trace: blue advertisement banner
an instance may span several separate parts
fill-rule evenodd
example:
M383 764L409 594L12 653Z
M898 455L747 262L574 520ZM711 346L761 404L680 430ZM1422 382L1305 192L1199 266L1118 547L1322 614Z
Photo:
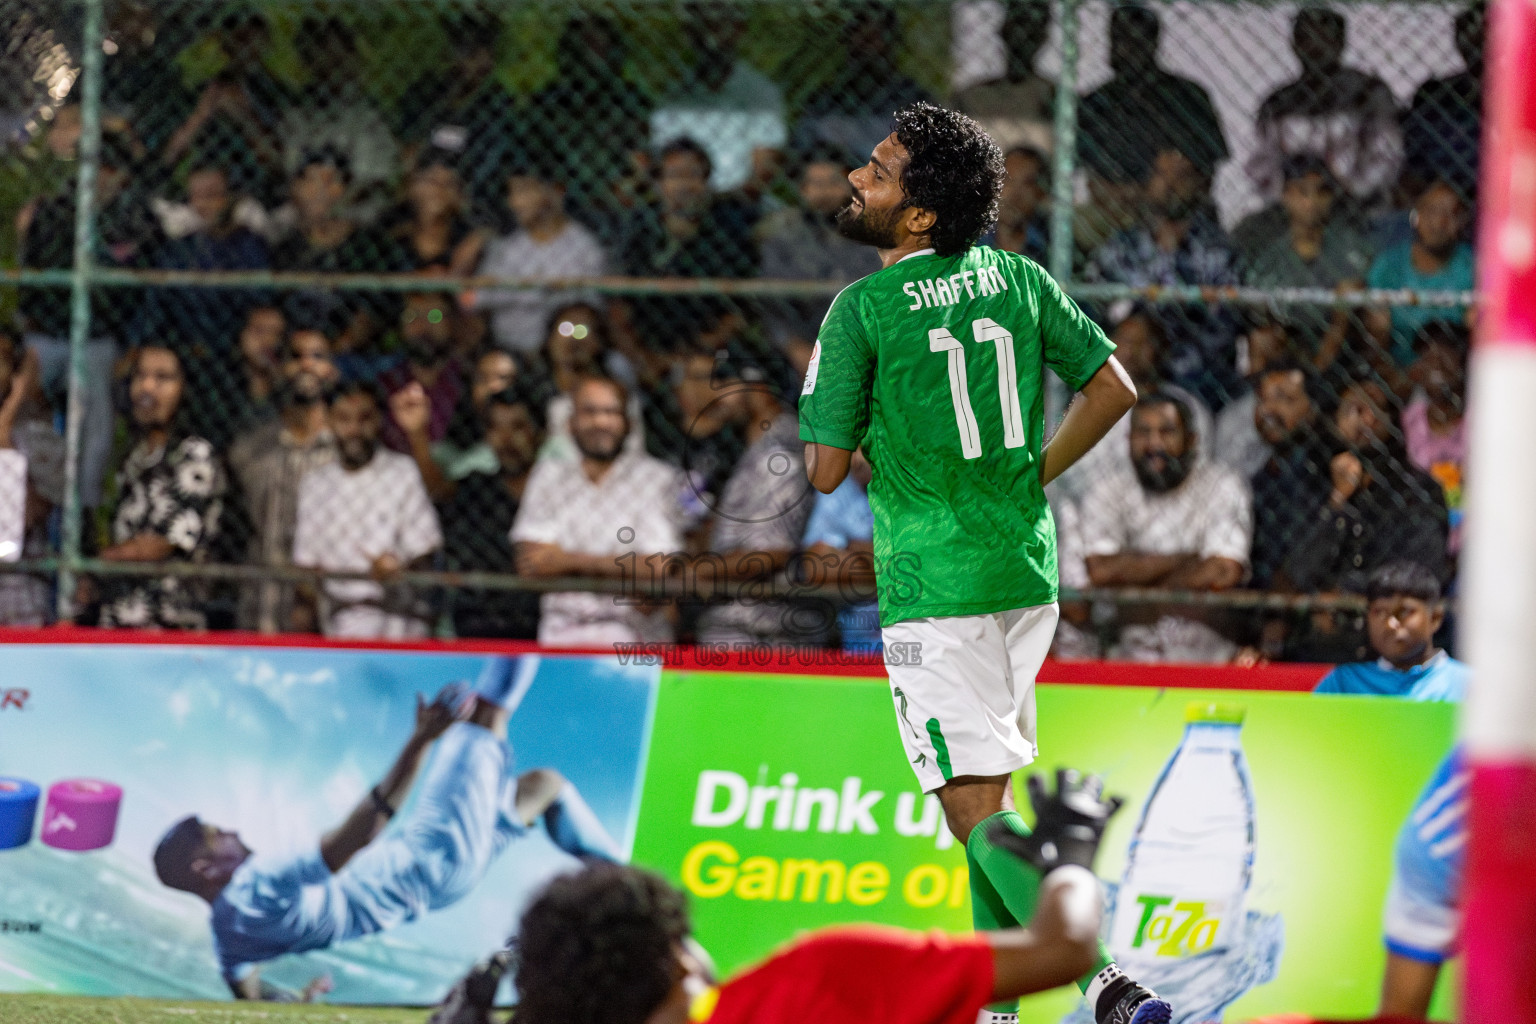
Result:
M420 1005L437 1001L470 964L503 945L528 897L594 847L628 859L660 669L593 657L525 656L505 740L483 724L457 720L427 747L409 794L387 827L339 865L326 865L319 850L406 752L417 723L417 701L460 679L473 684L490 659L483 655L360 650L150 646L7 646L0 707L0 991L223 999L254 979L296 992L315 981L335 1002Z

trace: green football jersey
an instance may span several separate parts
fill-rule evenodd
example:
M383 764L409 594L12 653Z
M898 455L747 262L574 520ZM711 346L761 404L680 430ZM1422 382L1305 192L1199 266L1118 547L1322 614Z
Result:
M1047 365L1078 391L1107 360L1115 347L1039 265L1019 255L976 246L963 255L915 254L845 288L834 301L818 334L799 403L800 439L850 450L862 446L873 468L869 494L874 520L873 546L881 625L918 617L968 615L1051 603L1058 596L1055 527L1039 476L1044 427L1044 370Z

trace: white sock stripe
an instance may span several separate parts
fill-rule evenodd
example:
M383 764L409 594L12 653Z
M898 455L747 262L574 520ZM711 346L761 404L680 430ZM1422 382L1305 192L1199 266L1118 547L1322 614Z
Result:
M1091 981L1085 993L1085 998L1090 1009L1096 1013L1099 998L1106 986L1118 978L1124 976L1124 972L1114 963L1109 963Z

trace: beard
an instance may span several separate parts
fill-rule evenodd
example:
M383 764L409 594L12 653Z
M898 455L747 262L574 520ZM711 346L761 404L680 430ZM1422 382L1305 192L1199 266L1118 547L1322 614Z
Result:
M442 344L430 339L406 339L403 348L408 362L414 365L426 367L436 366L447 359L446 343Z
M880 249L893 249L899 244L895 229L900 210L894 209L880 213L871 212L868 207L860 204L855 214L855 200L850 198L837 213L834 218L834 224L839 234L852 241L873 246Z
M131 402L131 420L134 427L140 432L168 429L175 418L175 405L168 413L163 411L159 402L152 399L142 399Z
M1180 456L1166 455L1162 456L1162 466L1155 466L1149 458L1133 458L1133 467L1136 475L1143 488L1150 493L1161 494L1175 489L1185 481L1193 467L1194 459L1194 452L1186 452Z
M621 452L625 436L598 431L582 431L572 435L580 455L596 462L613 462Z
M134 428L141 433L146 433L158 430L164 430L169 428L172 418L160 415L159 410L140 410L136 408L132 418Z
M371 462L378 448L377 439L356 438L336 442L340 460L345 468L354 471L362 468Z
M1454 237L1439 245L1432 246L1420 240L1419 245L1435 259L1441 261L1447 261L1453 256L1458 245L1458 240Z
M1300 431L1293 431L1289 429L1284 421L1278 417L1267 415L1260 415L1256 421L1255 429L1264 443L1273 448L1278 448L1287 444Z
M1202 201L1200 197L1194 197L1178 195L1171 195L1158 200L1147 200L1147 206L1152 214L1176 222L1182 222L1191 219L1201 207Z
M307 372L301 372L284 379L277 394L278 403L281 408L289 408L301 406L309 406L326 401L329 396L330 385L318 375Z
M522 450L513 450L508 448L495 450L499 471L504 476L518 477L528 473L535 461L537 452Z

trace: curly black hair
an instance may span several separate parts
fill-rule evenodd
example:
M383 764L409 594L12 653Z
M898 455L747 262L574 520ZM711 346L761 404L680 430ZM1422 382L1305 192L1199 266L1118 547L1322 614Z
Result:
M934 212L937 220L928 238L939 255L955 255L968 251L997 220L1000 196L1006 175L1003 156L998 146L975 121L963 114L926 102L915 102L895 112L893 128L897 141L909 154L900 182L906 198L904 205Z
M555 880L523 915L517 936L518 966L515 980L519 1001L514 1024L640 1024L664 1002L675 982L675 948L691 931L683 895L656 874L625 866L600 864Z

